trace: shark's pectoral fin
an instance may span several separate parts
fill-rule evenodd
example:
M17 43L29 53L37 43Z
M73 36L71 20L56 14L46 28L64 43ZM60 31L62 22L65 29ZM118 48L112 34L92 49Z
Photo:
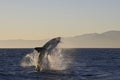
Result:
M33 48L38 52L40 52L44 50L44 48L42 47L35 47L37 48Z

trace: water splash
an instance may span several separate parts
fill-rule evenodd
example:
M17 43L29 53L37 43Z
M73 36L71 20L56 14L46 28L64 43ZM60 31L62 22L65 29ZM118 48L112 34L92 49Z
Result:
M35 49L33 52L28 54L24 57L23 58L21 62L21 66L23 67L36 66L37 66L38 58L38 57L40 53L38 53Z
M62 49L58 48L55 48L51 53L51 54L47 56L48 55L45 56L43 62L42 66L44 69L57 70L65 70L67 66L67 64L65 64L65 61L62 53ZM26 67L33 66L37 67L38 63L38 57L40 53L38 53L35 49L33 52L28 54L22 59L21 64L22 67Z
M48 58L50 65L50 69L55 70L62 70L66 69L67 65L64 63L65 61L63 56L61 52L62 52L62 49L54 49L51 56L50 54L48 57Z

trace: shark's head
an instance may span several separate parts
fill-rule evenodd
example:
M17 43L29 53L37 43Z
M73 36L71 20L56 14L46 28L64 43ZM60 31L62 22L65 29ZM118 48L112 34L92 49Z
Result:
M61 37L57 37L55 38L54 38L46 43L43 47L36 47L35 50L39 52L44 51L48 51L48 52L53 50L61 41Z
M57 43L61 42L61 37L57 37L56 39L55 37L56 42L59 42Z
M48 51L52 51L56 46L57 48L57 46L61 41L61 37L58 37L54 38L46 43L46 44L42 47Z

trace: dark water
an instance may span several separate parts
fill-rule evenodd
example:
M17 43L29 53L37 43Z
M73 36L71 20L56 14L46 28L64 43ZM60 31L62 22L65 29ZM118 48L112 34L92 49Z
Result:
M64 54L65 62L69 63L68 64L68 66L66 70L58 71L49 70L42 72L35 72L33 67L24 68L20 66L20 62L23 57L27 54L33 51L32 49L0 49L0 80L120 80L120 49L66 49L62 50L63 56Z

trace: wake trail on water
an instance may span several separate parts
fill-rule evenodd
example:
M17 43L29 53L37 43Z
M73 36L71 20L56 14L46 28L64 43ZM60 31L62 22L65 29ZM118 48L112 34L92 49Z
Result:
M42 67L47 70L65 70L67 67L67 65L64 58L62 51L63 50L59 48L55 48L55 50L54 48L50 55L45 55L43 60L42 61L43 64ZM21 62L21 66L24 67L28 67L33 66L37 67L38 63L38 58L39 60L38 56L39 58L40 53L38 53L35 49L33 52L28 54L24 57L23 58Z

